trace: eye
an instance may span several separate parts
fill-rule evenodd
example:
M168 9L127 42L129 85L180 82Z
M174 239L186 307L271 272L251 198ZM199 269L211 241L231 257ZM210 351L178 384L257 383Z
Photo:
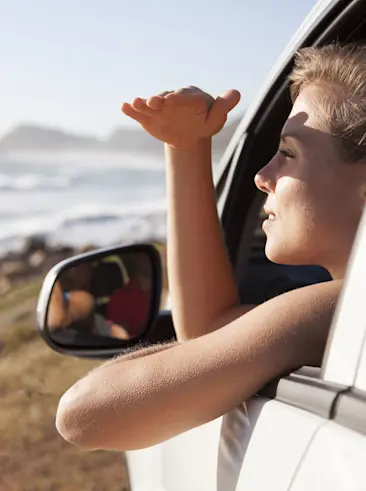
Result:
M292 159L296 157L295 156L291 151L287 149L279 148L278 151L278 153L282 155L284 157L288 159Z

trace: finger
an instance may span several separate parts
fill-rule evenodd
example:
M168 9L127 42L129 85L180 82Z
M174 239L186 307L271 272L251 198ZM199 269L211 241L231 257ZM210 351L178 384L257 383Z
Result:
M164 98L164 107L169 108L174 107L172 106L177 106L182 99L180 95L175 92L171 92L167 94L166 94Z
M162 108L164 105L164 97L160 95L156 96L154 96L149 98L146 103L148 107L156 111L162 109Z
M146 124L149 121L150 117L140 112L135 110L130 104L126 103L122 103L121 108L122 112L127 116L133 119L142 125Z
M236 90L228 90L223 95L216 98L209 112L207 120L208 124L221 118L226 116L240 101L240 93Z
M162 92L159 94L158 95L162 97L164 97L169 94L175 92L171 90L170 91L166 91Z
M173 92L168 93L165 97L165 103L166 107L179 106L186 105L188 100L191 103L196 101L200 101L201 99L200 95L195 93L187 88L183 88Z
M200 89L193 86L189 86L177 90L173 93L167 95L165 99L166 99L166 107L171 107L188 106L198 114L208 111L211 105L213 100L211 96Z
M155 112L154 110L147 106L146 101L147 103L146 99L139 98L135 98L131 105L133 109L145 115L152 116L156 113Z
M225 111L229 112L240 102L241 96L240 92L236 90L227 90L223 95L218 97L217 99L225 106Z

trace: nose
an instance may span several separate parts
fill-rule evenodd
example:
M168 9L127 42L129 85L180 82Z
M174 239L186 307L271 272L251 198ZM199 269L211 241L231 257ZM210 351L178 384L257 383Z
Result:
M263 175L262 171L259 171L255 176L254 181L257 188L261 191L267 194L271 193L271 188L269 180Z
M271 161L261 169L258 172L255 176L254 180L255 184L259 190L267 194L274 191L275 187L275 181L274 177L271 172Z

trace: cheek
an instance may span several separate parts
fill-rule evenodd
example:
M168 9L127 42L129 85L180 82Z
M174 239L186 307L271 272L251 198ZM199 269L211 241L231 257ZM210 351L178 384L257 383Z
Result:
M328 212L324 198L324 194L316 187L310 187L303 181L290 178L285 178L278 185L276 189L276 201L278 214L282 231L288 236L292 236L293 240L297 238L302 241L306 240L310 233L314 233L314 228L317 228L319 221L320 215L328 216Z
M289 215L290 212L295 212L296 210L308 208L309 200L309 191L302 181L287 177L282 177L277 183L275 195L276 201L276 209L277 213L281 219Z
M302 181L286 177L280 182L276 188L276 211L278 215L278 221L269 229L267 234L266 253L268 258L275 262L287 264L305 264L310 260L308 256L312 250L315 243L321 243L323 239L322 233L323 227L318 224L317 216L319 198L313 194L311 189Z

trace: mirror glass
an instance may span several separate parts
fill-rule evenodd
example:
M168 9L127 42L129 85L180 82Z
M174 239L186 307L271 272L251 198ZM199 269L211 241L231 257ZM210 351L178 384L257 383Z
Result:
M56 281L52 291L48 307L46 327L52 339L58 343L85 346L105 345L110 343L112 337L116 340L129 340L139 337L146 329L150 315L152 298L153 272L153 266L149 254L144 252L123 251L116 253L84 259L76 264L69 266L62 270Z

